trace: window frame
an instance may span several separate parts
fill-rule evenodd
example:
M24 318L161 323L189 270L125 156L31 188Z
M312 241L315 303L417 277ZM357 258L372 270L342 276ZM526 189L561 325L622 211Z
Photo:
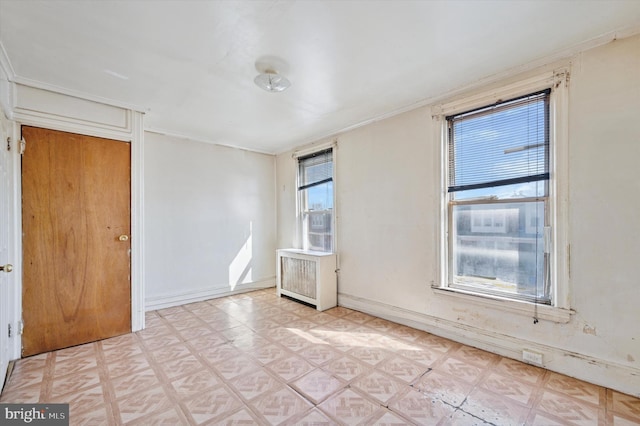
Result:
M549 216L549 192L550 174L547 168L547 172L537 175L528 174L528 179L517 178L505 179L508 181L539 183L544 185L544 194L524 196L505 199L467 198L458 199L457 195L465 191L457 192L459 188L457 181L451 182L453 175L449 175L447 196L448 248L446 261L448 266L447 286L476 293L493 295L510 299L523 300L542 304L551 305L553 295L550 288L550 254L544 249L548 246L544 243L547 233L545 228L552 225ZM482 278L476 278L476 283L471 283L467 275L456 277L454 264L458 259L453 249L462 241L456 241L454 235L458 235L455 230L456 223L454 219L456 207L461 206L468 206L470 212L474 211L474 206L490 206L496 211L505 211L499 207L509 204L534 205L532 204L543 202L541 238L541 248L543 252L541 279L541 287L545 293L542 297L517 292L512 294L489 287L481 288ZM477 110L482 118L514 108L511 104L521 105L520 100L528 104L527 98L537 97L544 102L545 126L545 133L549 139L547 149L543 155L543 160L548 169L550 162L550 152L552 148L552 142L549 132L550 110L549 105L551 88L545 90L483 106L476 110L461 112L445 117L447 124L447 155L448 173L452 171L450 166L457 162L451 157L455 150L452 146L456 116L474 114ZM494 177L493 181L480 184L465 185L467 186L485 188L499 188L505 185L505 181ZM492 218L482 213L483 221L491 218L491 232L485 229L473 231L475 223L471 223L471 233L496 233ZM476 236L481 243L493 243L494 247L501 242L501 238L497 236L491 241L488 236ZM474 235L466 235L467 239L473 239ZM479 227L486 228L486 224L482 223ZM524 211L526 221L528 208ZM531 228L527 222L525 229ZM524 283L511 283L519 286ZM462 251L464 247L460 246L458 250ZM493 107L493 111L485 111ZM507 227L504 222L502 228Z
M295 163L296 191L296 210L297 246L302 250L313 252L314 251L319 251L305 246L306 237L305 234L305 216L310 211L304 209L304 205L306 197L302 193L310 188L301 189L300 162L306 158L328 151L331 151L332 172L331 181L333 187L331 196L332 200L333 208L329 210L323 210L322 212L331 211L331 238L332 244L331 251L325 253L337 253L336 210L336 189L335 185L336 179L336 142L330 144L322 145L309 149L294 152L293 157Z
M570 247L568 233L568 101L569 71L568 66L542 73L529 78L488 90L482 90L446 103L435 105L432 109L434 144L434 177L438 185L440 204L436 231L438 242L435 256L437 268L435 279L430 283L433 292L444 297L452 297L487 307L500 309L561 323L568 322L573 312L570 308ZM450 263L450 228L448 183L449 169L448 147L449 139L448 124L446 117L541 91L551 89L549 97L549 148L548 215L551 228L549 233L550 261L549 274L551 304L545 304L495 294L483 293L452 287L450 283L451 270Z

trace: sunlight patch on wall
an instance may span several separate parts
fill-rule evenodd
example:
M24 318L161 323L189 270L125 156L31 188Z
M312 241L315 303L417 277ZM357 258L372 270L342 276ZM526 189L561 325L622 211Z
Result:
M239 250L229 267L229 285L233 291L238 284L252 282L252 221L249 224L249 233L244 243Z

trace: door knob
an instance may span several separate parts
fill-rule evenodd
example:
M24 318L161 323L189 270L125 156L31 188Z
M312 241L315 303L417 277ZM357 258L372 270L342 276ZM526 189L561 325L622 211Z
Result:
M3 271L8 273L12 271L13 269L13 265L9 264L4 265L0 266L0 271Z
M121 235L118 237L119 241L128 241L129 238L128 235Z

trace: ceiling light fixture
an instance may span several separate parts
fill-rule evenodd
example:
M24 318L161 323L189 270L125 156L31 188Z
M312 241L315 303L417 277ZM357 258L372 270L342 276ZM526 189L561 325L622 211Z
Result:
M266 71L255 77L254 81L257 86L269 92L281 92L287 89L291 84L289 80L285 77L280 75L275 71L271 70L264 70Z

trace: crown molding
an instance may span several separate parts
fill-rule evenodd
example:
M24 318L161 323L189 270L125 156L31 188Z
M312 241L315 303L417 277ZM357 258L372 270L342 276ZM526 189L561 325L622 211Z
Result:
M204 137L189 133L175 132L153 126L145 126L144 132L153 133L173 138L188 140L192 142L203 143L217 146L245 151L253 153L275 156L275 152L259 149L245 147L240 145L226 142L208 139Z
M0 71L6 78L8 82L64 95L116 107L142 113L148 112L149 109L138 105L122 102L108 98L94 95L88 93L67 88L31 79L26 78L16 75L15 71L13 67L2 42L0 40Z
M15 78L15 72L12 66L3 44L0 40L0 70L6 77L9 82L12 82Z
M120 108L142 113L149 112L149 108L145 108L141 106L94 95L81 91L70 89L52 84L46 83L36 80L26 78L16 75L12 81L17 84L68 96Z

